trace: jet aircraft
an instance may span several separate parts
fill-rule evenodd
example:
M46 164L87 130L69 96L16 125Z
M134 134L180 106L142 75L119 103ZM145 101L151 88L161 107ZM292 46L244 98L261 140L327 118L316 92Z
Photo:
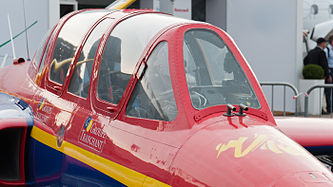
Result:
M70 13L61 19L47 34L31 61L21 59L15 60L13 65L0 69L0 145L2 149L0 160L0 185L65 186L328 186L333 186L333 175L321 162L300 145L285 135L278 127L256 78L239 49L227 33L211 24L177 18L170 15L150 10L120 10L88 9ZM312 148L317 145L329 146L330 142L323 142L323 137L310 137L312 125L302 139L302 125L290 126L298 120L280 119L281 129L307 148Z

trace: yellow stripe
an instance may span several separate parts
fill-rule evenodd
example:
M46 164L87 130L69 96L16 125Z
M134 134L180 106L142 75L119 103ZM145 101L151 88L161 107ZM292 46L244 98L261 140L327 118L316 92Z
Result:
M148 176L145 180L145 182L143 186L144 187L152 187L150 186L159 187L168 187L170 186L157 180L149 177Z
M124 9L131 5L134 1L135 3L135 0L119 0L113 3L114 5L109 8L110 9Z
M31 137L44 144L63 153L84 163L92 167L114 179L128 186L140 186L144 183L144 186L155 186L168 187L170 186L157 180L135 171L113 162L95 154L81 148L68 142L64 141L60 148L56 145L57 138L38 128L34 126L31 133Z

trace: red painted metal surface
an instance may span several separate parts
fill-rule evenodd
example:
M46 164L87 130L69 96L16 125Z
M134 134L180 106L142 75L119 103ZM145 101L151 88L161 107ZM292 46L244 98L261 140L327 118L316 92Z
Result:
M145 48L140 58L118 105L111 104L101 100L97 96L98 70L107 38L118 23L137 15L149 13L153 15L151 11L127 11L113 12L104 16L115 20L101 39L96 55L91 77L90 92L86 99L67 92L67 88L82 47L93 29L89 30L76 51L69 72L63 85L50 81L48 72L57 37L64 23L77 13L70 15L60 21L54 30L46 57L44 72L36 84L37 71L34 66L27 62L8 67L0 70L0 91L21 98L31 105L34 112L34 126L46 133L50 138L46 139L44 143L53 149L57 149L55 139L66 142L57 146L64 153L108 175L109 170L102 167L103 164L111 162L143 175L147 181L156 180L165 185L180 186L266 186L333 185L333 176L319 161L297 144L278 131L273 117L270 111L260 86L249 66L232 39L223 31L209 24L186 22L172 25L159 31ZM261 107L257 109L250 108L245 116L226 117L222 114L226 112L226 105L215 106L200 110L195 109L192 105L185 75L183 56L183 38L186 31L193 29L206 29L216 32L225 42L243 69L259 100ZM126 116L126 107L136 84L138 80L136 74L153 50L162 41L168 42L170 75L178 112L177 117L172 121L166 121L143 119ZM321 127L327 128L327 133L322 136L313 134L313 125L307 129L306 120L286 119L280 119L278 128L303 145L313 145L329 143L333 141L329 134L329 122L321 121ZM301 135L297 132L301 126L304 130ZM53 140L54 148L46 143ZM55 91L55 86L60 87L59 91ZM85 163L86 159L95 163ZM119 181L127 180L114 178ZM60 132L64 128L64 135ZM128 181L133 180L129 176Z
M278 126L278 128L288 136L300 144L304 146L326 146L333 145L333 141L332 132L333 128L332 123L333 125L333 120L325 118L291 118L289 117L287 118L280 117L276 119Z

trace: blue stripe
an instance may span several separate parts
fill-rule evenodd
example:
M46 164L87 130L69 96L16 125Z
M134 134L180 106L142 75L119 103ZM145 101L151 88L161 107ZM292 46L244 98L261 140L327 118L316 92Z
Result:
M31 137L29 145L29 169L27 179L27 184L30 184L32 186L49 186L47 185L56 186L125 186L125 185L93 168L77 160L47 146L32 138Z

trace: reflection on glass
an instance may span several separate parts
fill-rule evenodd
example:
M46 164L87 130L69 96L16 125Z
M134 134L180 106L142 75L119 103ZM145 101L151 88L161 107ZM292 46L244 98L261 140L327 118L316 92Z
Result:
M154 50L150 56L147 62L147 68L145 73L142 79L138 81L133 92L130 100L128 105L126 109L126 115L134 117L159 120L170 121L176 118L177 112L177 108L172 87L170 75L169 71L168 52L168 47L167 42L161 42Z
M172 24L188 22L192 22L193 21L183 19L175 18L173 16L153 14L141 14L143 15L138 15L125 20L117 25L111 33L104 50L100 67L97 90L99 98L114 104L118 104L127 85L131 75L144 50L155 35L163 29ZM147 22L147 18L149 18L149 22Z
M38 67L40 61L42 57L42 54L44 57L44 53L43 55L42 53L46 44L46 41L48 37L49 33L48 31L44 36L39 46L39 47L36 52L34 59L31 61Z
M123 73L132 74L135 66L137 63L143 51L152 38L159 32L164 28L172 24L188 22L193 22L193 21L182 19L176 18L172 16L155 14L144 14L132 17L120 23L112 32L111 36L121 39L121 62L121 70ZM146 21L149 20L149 22Z
M71 61L78 46L90 27L99 19L104 15L105 15L109 12L102 11L98 12L94 11L85 11L87 12L80 13L72 17L65 23L60 32L58 36L53 54L50 70L50 80L54 81L60 84L63 84L67 74L68 69L70 65Z
M130 78L130 74L123 73L120 68L121 66L121 57L122 59L121 52L122 40L116 37L110 36L107 41L102 58L99 70L97 89L98 97L103 100L116 104L118 104L120 100Z
M45 56L49 47L49 43L51 39L50 39L47 44L45 51L42 57L42 60L40 64L38 73L41 73L43 69L46 58L45 60Z
M68 91L82 97L87 97L88 95L90 82L90 78L92 70L95 55L101 38L108 27L112 21L111 19L107 19L100 22L92 32L83 47L80 54L79 59L78 59L72 75L71 80L69 84Z
M243 104L255 108L259 108L260 106L259 102L248 80L238 62L230 50L218 35L212 31L200 29L194 29L196 30L191 30L185 33L183 45L184 63L187 83L192 104L196 109L201 109L216 105L227 104L235 104L233 105Z
M38 69L38 64L39 66L38 73L35 80L38 86L39 84L40 86L41 79L45 72L46 68L44 68L44 66L46 58L46 54L48 50L51 39L53 37L54 33L55 32L53 32L51 37L50 37L48 41L47 42L48 37L51 33L50 32L53 31L54 31L52 27L50 30L46 35L45 35L43 40L42 41L40 46L36 53L36 54L33 60L33 64L34 62L36 66ZM45 46L46 44L46 48ZM45 47L45 51L44 49Z

